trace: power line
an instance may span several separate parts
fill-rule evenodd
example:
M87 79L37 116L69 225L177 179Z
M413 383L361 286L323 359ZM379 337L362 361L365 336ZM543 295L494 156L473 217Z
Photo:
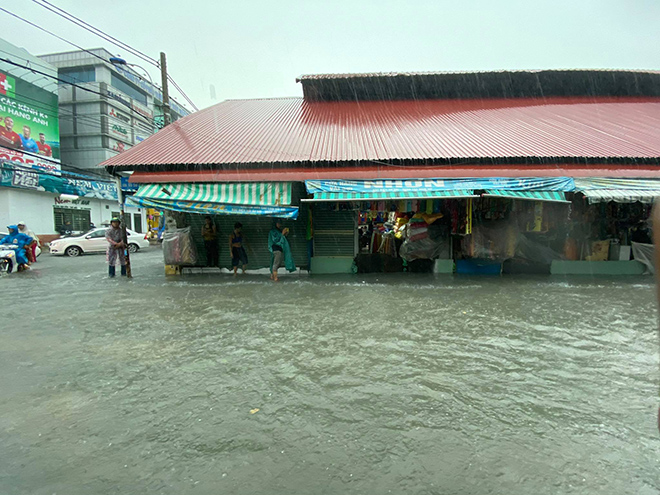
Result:
M87 30L93 30L94 34L100 33L104 36L116 42L120 48L125 47L124 49L129 50L138 54L152 63L158 66L158 61L150 57L139 50L134 48L88 23L65 10L45 0L42 0L42 4L46 4L60 12L62 17L66 16L72 18L85 25ZM40 3L36 0L32 0L38 4ZM46 8L45 5L41 5Z
M110 43L123 49L128 51L133 55L157 67L158 67L158 62L154 59L118 40L98 29L92 26L64 10L45 1L42 3L36 0L33 0L34 3L92 33Z
M172 78L168 74L168 79L184 98L193 108L196 112L199 110L194 103Z
M0 11L1 11L30 25L68 44L97 58L105 63L109 63L109 60L107 60L103 57L70 41L26 19L20 16L5 9L0 7ZM192 101L178 85L168 73L168 79L176 88L180 93L193 108L197 111L198 109ZM105 38L97 33L95 33L89 29L71 20L71 21L89 31L107 41L110 41ZM125 45L129 48L126 48L132 55L139 56L135 54L130 50L135 50L130 47L131 46ZM159 67L159 63L158 63L152 59L153 60L146 60L151 63L156 62L156 67ZM33 0L36 3L51 11L53 10ZM63 15L56 12L53 12L63 17ZM124 47L119 46L123 49ZM79 21L84 22L85 21Z
M160 63L155 59L110 35L65 10L50 3L46 0L31 0L36 4L75 24L107 41L137 57L153 65L160 69ZM194 103L174 80L172 76L168 74L168 79L179 92L186 101L197 111L199 110Z
M54 66L47 65L43 63L36 62L18 55L14 53L9 52L0 49L0 52L10 56L16 57L20 58L21 61L25 61L28 65L31 64L38 65L36 66L42 67L49 70L54 68L52 67ZM4 10L2 9L0 8L0 10Z
M102 57L60 36L40 26L24 18L5 9L0 7L0 11L2 11L9 15L18 19L32 26L73 46L85 52L90 54L99 59L105 62L109 62Z
M82 86L70 82L60 78L26 66L21 64L16 63L4 58L0 58L0 61L19 67L29 70L33 72L53 79L58 81L75 87L84 91L117 101L125 106L132 109L131 106L118 99L114 98L104 94Z

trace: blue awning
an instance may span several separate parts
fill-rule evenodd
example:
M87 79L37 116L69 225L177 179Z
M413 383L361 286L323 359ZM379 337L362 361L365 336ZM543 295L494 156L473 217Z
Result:
M444 179L440 178L432 179L390 179L368 180L313 180L305 182L307 192L311 194L326 193L403 193L408 194L407 198L420 199L430 191L445 191L502 190L525 191L555 191L568 192L574 190L575 184L572 178L566 177L553 177L549 178L486 178Z

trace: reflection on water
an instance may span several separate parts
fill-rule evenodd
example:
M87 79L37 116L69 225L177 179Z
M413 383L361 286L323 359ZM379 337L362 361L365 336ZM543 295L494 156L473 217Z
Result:
M42 260L34 273L0 280L7 294L30 293L7 314L0 351L0 488L1 494L182 493L214 494L371 493L574 493L629 494L658 493L660 446L654 422L658 380L657 341L653 287L650 279L476 278L390 275L318 278L293 276L274 286L264 276L163 278L158 252L136 255L134 281L104 279L103 257Z

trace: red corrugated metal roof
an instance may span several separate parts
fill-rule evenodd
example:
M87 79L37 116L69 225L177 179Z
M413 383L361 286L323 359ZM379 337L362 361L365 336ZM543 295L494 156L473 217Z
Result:
M660 71L655 70L625 69L584 69L575 68L571 69L540 69L480 71L434 71L400 72L382 72L360 73L340 73L308 74L299 76L296 81L327 79L343 79L373 77L391 77L430 76L461 75L504 74L510 74L539 73L543 72L550 73L567 74L580 72L601 73L599 72L612 73L628 73L651 74L660 74Z
M266 166L275 163L302 164L401 160L410 163L439 163L463 160L472 164L486 161L513 162L528 158L539 159L549 162L560 159L602 161L609 159L660 159L660 98L607 98L577 98L470 100L433 100L334 102L309 102L299 98L241 100L226 101L179 120L133 148L106 161L103 165L134 169L147 165L193 165L260 164Z

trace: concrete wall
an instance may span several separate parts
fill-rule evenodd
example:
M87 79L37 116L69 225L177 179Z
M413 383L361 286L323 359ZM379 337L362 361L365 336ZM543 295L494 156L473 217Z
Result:
M560 261L554 260L551 266L551 274L556 275L641 275L645 273L645 266L637 260L625 261Z
M0 229L5 230L5 226L11 224L15 224L20 221L25 221L30 229L34 231L37 235L42 234L55 234L54 228L53 207L56 195L51 193L47 193L25 190L6 188L0 188L0 205L4 206L0 210Z
M38 235L52 235L56 234L54 222L54 208L58 207L89 210L91 221L98 226L110 221L113 211L120 211L117 202L105 200L89 199L89 205L77 205L69 203L61 204L56 204L56 194L20 189L0 187L0 230L4 231L6 225L13 224L19 221L25 221L30 229ZM142 208L127 206L126 211L132 215L139 213L141 217L142 232L146 231L146 210Z

